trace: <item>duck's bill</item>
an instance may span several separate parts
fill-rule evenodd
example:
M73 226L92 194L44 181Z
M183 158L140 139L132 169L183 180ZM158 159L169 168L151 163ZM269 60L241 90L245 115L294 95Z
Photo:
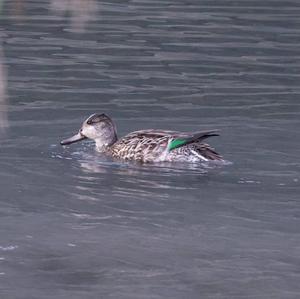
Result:
M67 139L61 141L60 144L63 145L67 145L80 141L84 139L85 139L87 138L83 135L79 133Z

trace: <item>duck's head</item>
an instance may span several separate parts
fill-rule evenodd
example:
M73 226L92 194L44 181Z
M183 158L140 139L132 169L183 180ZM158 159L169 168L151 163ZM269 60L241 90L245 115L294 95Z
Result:
M61 145L66 145L74 143L83 140L87 138L95 140L98 149L100 149L111 146L113 144L117 141L116 127L112 120L108 116L104 114L92 114L83 122L82 126L77 134L71 137L60 142Z

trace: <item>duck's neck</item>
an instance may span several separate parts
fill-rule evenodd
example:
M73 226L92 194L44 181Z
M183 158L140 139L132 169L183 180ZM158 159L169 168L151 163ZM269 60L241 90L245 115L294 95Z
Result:
M117 136L115 133L111 138L104 140L102 139L104 138L99 139L95 139L97 151L101 152L105 152L109 150L117 141Z

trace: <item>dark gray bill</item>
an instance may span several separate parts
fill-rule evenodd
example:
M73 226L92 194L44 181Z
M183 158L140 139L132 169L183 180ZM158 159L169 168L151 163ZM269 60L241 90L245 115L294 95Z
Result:
M85 136L80 133L77 134L67 139L61 141L60 144L62 145L66 145L74 143L82 140L86 138Z

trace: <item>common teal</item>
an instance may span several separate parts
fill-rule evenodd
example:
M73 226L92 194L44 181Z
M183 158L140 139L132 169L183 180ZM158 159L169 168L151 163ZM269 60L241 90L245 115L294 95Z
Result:
M61 145L67 145L87 138L92 139L96 142L96 147L98 151L119 159L130 160L145 162L204 162L213 160L222 161L222 157L211 147L202 141L207 138L218 135L216 130L194 132L188 133L174 131L150 129L137 131L130 133L119 139L117 138L116 127L113 121L106 114L91 114L83 123L81 128L77 134L67 139L61 141Z

